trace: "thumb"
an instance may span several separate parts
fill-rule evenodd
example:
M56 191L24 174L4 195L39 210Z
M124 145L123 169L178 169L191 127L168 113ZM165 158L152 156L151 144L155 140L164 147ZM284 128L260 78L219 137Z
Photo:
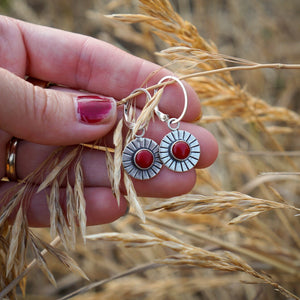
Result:
M77 95L56 90L46 89L33 85L4 69L0 68L0 102L1 106L0 113L0 129L1 129L16 137L32 142L41 144L62 145L68 145L92 141L100 138L107 134L115 124L117 116L116 109L116 103L113 98L96 95Z

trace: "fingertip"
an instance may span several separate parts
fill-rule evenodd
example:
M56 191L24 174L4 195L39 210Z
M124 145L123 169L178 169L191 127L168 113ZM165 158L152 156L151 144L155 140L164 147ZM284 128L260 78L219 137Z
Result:
M87 221L88 226L96 225L110 223L125 215L128 210L128 203L126 199L122 196L120 198L120 203L118 204L117 200L114 196L110 188L101 188L101 193L97 192L97 188L88 188L85 193L87 201L86 209Z
M85 188L84 192L86 203L86 208L87 226L103 224L112 222L123 216L127 212L128 204L125 198L121 196L119 205L110 188L95 187L93 188ZM50 214L45 193L41 192L33 196L29 205L27 212L28 223L30 227L49 227L50 223ZM61 189L61 199L60 204L65 216L67 215L67 206L65 196L65 189Z
M199 128L201 131L201 138L199 139L200 149L201 152L199 161L197 165L197 168L206 168L213 164L217 158L219 150L218 144L216 139L215 138L210 132L203 128Z

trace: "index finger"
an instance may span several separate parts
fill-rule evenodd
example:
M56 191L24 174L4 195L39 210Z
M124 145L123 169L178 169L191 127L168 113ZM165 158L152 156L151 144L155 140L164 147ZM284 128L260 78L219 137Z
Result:
M147 81L147 86L156 84L161 78L172 73L158 65L134 56L107 43L93 38L82 35L15 20L22 35L27 57L27 75L41 79L46 81L50 81L77 89L83 89L93 93L97 93L113 97L117 99L121 99L127 96L135 89L141 86L152 73L158 72ZM183 94L178 85L172 85L165 90L160 103L160 110L175 117L180 115L184 104ZM201 107L197 95L189 85L185 84L187 92L189 104L184 120L187 121L193 121L197 119L201 116Z

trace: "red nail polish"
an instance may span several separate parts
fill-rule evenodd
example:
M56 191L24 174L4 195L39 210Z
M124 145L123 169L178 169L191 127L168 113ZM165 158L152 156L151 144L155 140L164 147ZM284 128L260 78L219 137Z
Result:
M77 102L76 113L79 121L88 124L98 124L103 122L109 117L112 110L114 106L114 100L113 98L96 95L83 95L76 98Z

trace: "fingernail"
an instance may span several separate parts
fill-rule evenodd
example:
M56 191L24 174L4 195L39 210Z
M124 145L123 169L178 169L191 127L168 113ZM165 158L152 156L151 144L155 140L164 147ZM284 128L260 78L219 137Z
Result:
M113 110L115 106L115 101L113 98L96 95L81 95L76 97L76 114L79 121L86 124L94 124L96 125L104 122L109 119Z

